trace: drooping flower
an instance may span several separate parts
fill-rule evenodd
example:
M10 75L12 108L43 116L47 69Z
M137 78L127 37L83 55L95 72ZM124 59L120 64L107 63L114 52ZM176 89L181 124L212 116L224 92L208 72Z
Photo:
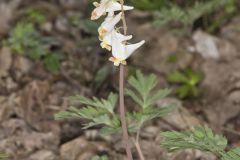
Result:
M98 19L99 17L108 13L108 14L104 21L98 29L99 37L100 42L101 40L101 47L106 49L110 51L111 49L112 51L112 55L113 56L108 59L113 62L115 66L119 66L121 64L126 64L126 60L129 56L133 54L133 52L145 43L145 41L144 40L139 42L135 44L128 44L127 41L131 39L133 35L127 35L129 36L124 35L117 31L116 26L116 24L120 21L122 16L122 12L121 12L116 15L114 15L115 10L116 11L121 11L122 9L121 4L115 0L101 0L100 3L94 2L93 4L97 7L93 10L92 14L91 19L94 20ZM123 6L124 11L125 10L130 10L134 8L130 6Z
M118 33L114 32L112 34L112 54L113 56L108 59L113 62L115 66L119 66L121 64L126 65L126 59L133 54L133 52L143 45L146 42L143 40L135 44L127 44L118 38L117 34Z
M101 45L101 47L106 49L110 51L111 51L112 42L113 40L112 36L115 35L118 40L118 41L122 42L132 39L132 35L130 35L126 36L118 32L114 29L112 31L103 37L104 38L99 40L102 41L100 45Z
M107 17L106 17L104 21L98 29L99 37L99 39L103 39L103 37L112 31L117 23L121 20L122 12L121 12L114 16L113 13L114 12L110 12Z
M121 9L121 4L117 2L115 1L117 0L101 0L100 3L96 2L95 2L92 4L96 7L93 11L91 16L91 20L95 20L102 16L106 14L106 12L111 12L120 11ZM130 10L134 8L135 7L129 6L123 6L124 10Z

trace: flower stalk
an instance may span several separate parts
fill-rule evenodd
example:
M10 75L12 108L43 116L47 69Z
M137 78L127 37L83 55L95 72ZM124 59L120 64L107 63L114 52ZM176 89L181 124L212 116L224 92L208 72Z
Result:
M119 105L120 117L122 130L123 136L123 142L125 146L125 149L127 154L128 160L133 160L131 149L131 145L130 144L128 132L126 118L125 110L124 97L124 75L125 67L124 65L120 65L119 76L120 74L119 81Z
M128 160L133 160L131 149L129 138L127 125L126 118L125 108L124 97L124 73L125 67L122 65L120 65L120 69L119 86L119 90L120 110L120 116L122 128L123 134L123 140L125 144L125 149L127 154ZM126 37L127 33L127 25L125 17L124 6L124 0L120 0L122 13L122 19L124 34Z
M131 149L129 138L127 126L126 121L125 105L124 100L124 73L125 67L122 65L120 65L120 70L119 85L119 89L120 109L120 117L122 126L123 134L123 138L125 145L126 152L127 154L128 160L133 160ZM127 31L127 26L125 16L124 7L124 0L120 0L122 13L122 18L124 34L126 37Z

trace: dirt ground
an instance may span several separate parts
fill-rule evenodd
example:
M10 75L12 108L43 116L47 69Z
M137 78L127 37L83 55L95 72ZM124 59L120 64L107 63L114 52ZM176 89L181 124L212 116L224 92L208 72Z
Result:
M111 91L117 91L118 83L118 68L113 67L112 63L107 61L109 54L100 48L92 30L82 25L73 25L70 21L71 17L80 17L80 21L89 17L87 1L69 0L54 0L48 1L22 0L2 1L0 3L0 37L3 42L16 24L23 11L31 7L39 8L47 12L47 20L37 28L42 33L56 38L56 45L51 47L60 54L61 60L59 73L53 74L47 71L41 61L34 62L24 56L12 54L10 48L2 45L0 51L0 151L4 151L9 155L11 160L88 160L95 155L108 155L111 160L125 160L124 151L121 142L121 135L102 137L98 132L97 128L82 130L83 120L69 120L55 121L53 115L57 112L67 108L72 104L63 97L79 94L87 96L104 96ZM176 86L169 84L166 78L167 73L179 69L192 68L200 71L205 76L199 85L200 95L196 98L188 98L181 101L174 93L163 101L174 101L179 105L179 109L169 116L149 122L142 130L140 143L147 160L217 160L213 155L191 150L169 153L160 147L161 140L160 131L187 129L191 126L199 124L207 124L217 132L226 136L230 141L229 147L240 147L240 48L239 44L240 38L240 16L236 17L223 27L217 34L213 35L199 29L194 30L190 36L180 36L165 28L159 28L153 27L148 13L137 11L127 14L128 32L135 35L134 41L145 39L146 43L128 62L129 73L133 69L140 69L146 73L155 73L158 77L161 89L167 87L174 89ZM103 68L107 68L107 75L100 81L96 80L96 73ZM168 60L170 54L177 54L178 60L171 64ZM135 159L138 159L135 148L133 150Z

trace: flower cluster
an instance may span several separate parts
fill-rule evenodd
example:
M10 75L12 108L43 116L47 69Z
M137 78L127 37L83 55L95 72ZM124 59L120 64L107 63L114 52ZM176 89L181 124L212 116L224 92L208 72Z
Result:
M96 20L102 16L107 14L107 16L104 21L101 25L98 30L99 35L99 39L101 42L101 47L106 49L110 51L112 51L112 55L113 56L108 59L113 62L115 66L119 66L121 64L126 65L126 59L137 49L145 43L145 41L143 40L135 44L130 44L125 41L132 39L132 35L124 35L120 33L116 26L119 21L120 21L122 16L122 11L115 15L114 13L117 11L121 11L122 9L121 4L116 0L101 0L100 3L96 2L92 4L96 7L93 11L91 16L91 20ZM124 5L122 10L132 10L133 8L134 7Z

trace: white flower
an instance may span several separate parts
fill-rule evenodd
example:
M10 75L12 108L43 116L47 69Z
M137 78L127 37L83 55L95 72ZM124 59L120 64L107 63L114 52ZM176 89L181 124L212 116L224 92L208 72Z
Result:
M114 0L102 0L99 2L101 3L95 2L92 4L96 7L93 11L91 16L91 20L95 20L97 19L108 12L120 11L121 9L121 4L117 2ZM124 10L130 10L134 8L135 7L129 6L123 6Z
M121 12L114 16L113 13L114 12L110 12L107 17L106 17L104 21L98 29L99 37L101 39L103 39L104 36L111 32L112 32L112 31L117 23L121 20L122 12Z
M122 42L132 39L132 35L130 35L126 36L118 32L114 29L113 28L112 32L109 33L103 37L104 38L99 40L103 41L101 43L101 47L106 49L110 51L111 51L112 41L112 36L115 35L120 42Z
M106 49L110 51L111 49L112 51L112 55L113 56L108 59L113 62L115 66L119 66L121 64L126 64L126 59L133 54L133 52L145 43L145 41L144 40L139 42L135 44L128 44L127 41L131 39L133 35L130 35L126 36L120 33L115 29L117 24L121 19L122 15L122 11L116 15L114 15L115 10L116 11L121 11L122 9L121 4L117 1L119 0L101 0L100 3L96 2L92 3L97 7L93 10L91 18L92 20L96 20L97 19L103 15L108 14L104 21L98 29L99 37L100 42L101 40L101 47ZM124 11L125 10L130 10L134 8L130 6L123 6Z
M113 57L110 57L109 60L113 62L115 66L120 66L118 65L122 64L126 65L126 59L133 54L133 52L145 43L145 41L143 40L135 44L129 44L129 45L124 42L117 36L117 32L113 32L112 35L112 53Z

